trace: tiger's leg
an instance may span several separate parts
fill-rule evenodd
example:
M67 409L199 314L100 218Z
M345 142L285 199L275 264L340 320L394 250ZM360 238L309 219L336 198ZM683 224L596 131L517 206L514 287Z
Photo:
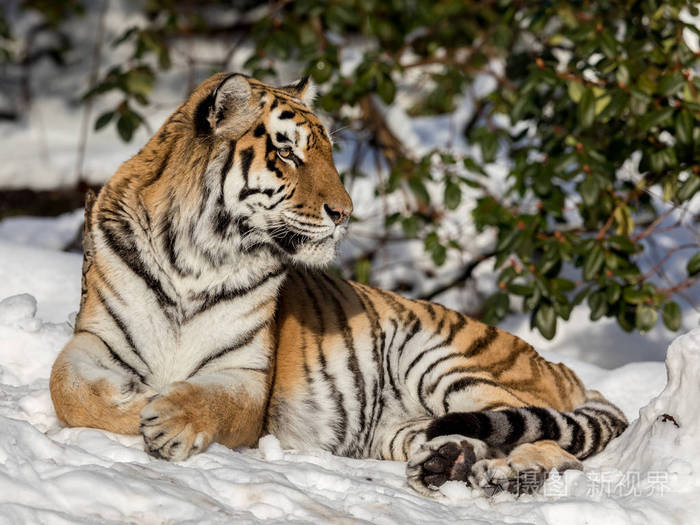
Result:
M139 434L140 411L155 392L145 385L133 369L113 356L108 347L99 337L87 332L78 332L62 350L53 366L50 379L50 392L59 421L68 426L82 426L102 429L117 433L128 434Z
M440 437L451 438L454 445L458 445L462 436L480 440L493 449L504 451L509 454L492 454L474 461L468 481L475 487L480 487L489 492L503 488L510 490L524 489L523 476L531 481L532 487L525 490L536 490L543 483L551 469L564 470L582 468L581 460L602 450L608 442L623 432L627 425L625 415L598 392L588 390L586 394L586 400L572 411L562 412L547 408L531 406L506 408L496 410L469 412L452 412L434 419L426 429L426 438L431 441ZM409 461L409 465L417 463L423 478L431 471L431 456Z
M162 393L151 400L141 411L140 431L144 438L146 449L152 456L173 461L179 461L204 450L213 440L231 448L254 445L261 434L269 385L268 376L261 371L239 369L216 375L195 377L168 385Z

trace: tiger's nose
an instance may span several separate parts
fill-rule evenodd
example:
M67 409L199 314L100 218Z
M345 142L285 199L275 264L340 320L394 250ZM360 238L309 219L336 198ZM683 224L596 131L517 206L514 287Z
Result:
M336 225L340 225L347 221L353 209L335 208L331 208L328 204L324 204L324 209L326 213L329 217Z

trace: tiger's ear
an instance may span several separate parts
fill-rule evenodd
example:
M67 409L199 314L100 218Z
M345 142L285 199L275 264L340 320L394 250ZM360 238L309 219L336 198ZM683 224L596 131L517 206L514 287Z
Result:
M303 102L307 106L311 107L317 93L317 89L315 83L311 80L309 76L305 76L293 84L282 88Z
M224 79L211 94L209 112L207 119L214 134L224 134L235 140L245 133L259 117L259 108L253 103L251 86L245 76L238 74L232 74Z

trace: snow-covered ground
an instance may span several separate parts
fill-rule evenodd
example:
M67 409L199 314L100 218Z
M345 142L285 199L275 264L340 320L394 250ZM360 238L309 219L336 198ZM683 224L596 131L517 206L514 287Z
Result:
M551 351L544 352L549 359L562 360L575 369L590 387L598 389L619 405L632 422L645 405L641 418L601 456L590 461L586 472L573 471L549 479L542 494L517 498L505 493L488 499L454 481L444 486L439 500L426 499L405 487L403 463L340 458L321 451L302 453L281 450L274 436L263 437L257 449L230 450L218 444L183 463L169 463L151 458L143 451L140 437L116 435L93 429L60 427L49 399L48 378L52 361L71 334L70 319L78 305L81 256L0 240L0 463L0 523L219 523L251 523L263 521L282 523L431 523L642 524L699 523L700 507L700 428L695 417L700 381L700 330L678 340L670 353L671 381L665 393L649 403L665 386L666 376L662 362L635 362L610 370Z
M59 426L49 398L48 379L53 360L71 334L70 321L79 304L81 256L61 252L81 227L82 210L54 218L18 217L0 221L0 523L232 523L268 521L282 523L419 523L684 524L700 523L700 432L694 403L700 398L700 332L677 341L669 352L670 382L664 393L666 348L675 336L659 323L649 334L624 334L612 318L590 323L586 305L576 308L570 321L559 323L556 337L551 342L530 330L528 315L511 315L501 326L535 344L547 358L568 363L591 388L599 389L635 420L643 407L642 417L602 455L587 462L587 472L571 472L548 481L542 494L515 499L507 493L488 499L455 482L444 486L440 500L425 499L405 487L403 463L350 460L318 451L306 454L282 450L273 436L262 438L259 448L232 451L218 445L183 463L174 464L152 459L143 452L141 438L120 436L92 429L66 429ZM94 133L90 123L84 162L77 164L83 107L77 100L88 87L89 55L97 26L96 12L91 7L87 18L70 29L83 53L61 71L46 63L35 69L31 84L36 97L19 122L0 122L0 186L42 189L74 184L80 175L92 183L102 183L148 139L146 130L140 129L129 144L122 143L112 126ZM466 248L462 255L450 250L446 264L429 279L421 269L433 266L418 240L378 248L372 272L377 284L390 287L399 279L417 284L414 293L424 292L452 275L493 243L493 232L477 235L469 215L474 197L465 187L463 204L442 222L440 234L457 240ZM448 144L456 154L473 153L458 132L473 113L472 101L466 96L451 116L409 119L398 103L386 109L388 122L410 149L422 153ZM359 221L340 251L347 258L378 247L372 237L383 228L383 203L373 197L377 173L370 154L359 168L370 176L352 181L350 189ZM188 73L182 53L177 52L172 71L160 78L153 94L154 105L140 109L152 129L156 129L186 94ZM495 287L494 269L483 263L466 287L438 297L442 303L465 311L474 308ZM112 1L106 19L106 42L110 42L129 25L142 23L129 14L127 0ZM644 248L651 255L639 262L645 271L671 247L698 240L686 230L682 235L664 235ZM227 47L193 41L184 53L216 61L227 55ZM503 191L508 159L500 157L489 168L487 183L494 192ZM340 171L352 164L352 134L336 136L342 148L335 158ZM671 280L684 275L687 252L680 252L665 264ZM682 299L684 333L697 326L700 314ZM226 63L225 70L239 70L251 50L243 45ZM357 64L362 48L348 47L342 68L347 75ZM96 101L88 122L120 101L109 96ZM688 206L667 218L691 217L700 209L700 193ZM118 48L105 57L102 70L125 59L125 48ZM292 65L281 80L292 80L296 75ZM493 89L484 82L476 82L474 91ZM208 69L194 71L199 79L207 75ZM689 292L698 303L698 290Z

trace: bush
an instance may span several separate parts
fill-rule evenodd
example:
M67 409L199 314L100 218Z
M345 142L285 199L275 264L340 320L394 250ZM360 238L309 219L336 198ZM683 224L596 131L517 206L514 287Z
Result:
M124 141L144 122L138 108L147 104L158 75L170 67L174 44L184 39L198 38L255 45L244 69L255 77L275 81L283 64L295 63L320 85L319 107L366 145L379 151L389 176L376 181L376 196L402 195L403 206L384 215L386 235L421 239L435 266L442 266L451 252L464 250L464 241L447 237L438 225L444 216L459 207L465 194L479 191L472 218L479 231L495 230L498 236L493 249L467 264L457 276L422 296L429 298L464 283L482 260L494 260L498 273L498 291L485 301L482 316L491 324L500 321L516 303L531 313L532 324L548 339L554 336L558 319L568 319L573 308L587 301L592 321L613 316L624 330L648 331L660 316L671 331L681 327L681 309L673 299L696 284L700 266L699 242L679 245L651 262L649 271L639 269L650 238L685 225L668 219L700 190L700 99L699 54L686 44L700 34L697 25L688 21L698 12L694 1L540 2L433 0L394 1L354 0L272 2L260 8L257 2L150 0L144 9L147 24L129 29L111 45L131 47L131 60L106 72L85 95L86 100L110 92L120 92L124 101L95 120L97 129L114 123ZM451 113L466 96L475 108L462 133L471 147L465 155L444 148L419 156L410 151L386 120L385 106L396 104L413 117ZM665 263L674 252L684 250L688 255L687 276L678 282L661 282ZM75 1L26 3L25 7L55 18L60 3L73 15L80 13ZM508 187L495 193L488 174L494 160L508 166ZM354 279L371 280L372 252L359 255L351 266ZM340 67L349 51L364 50L357 66L349 72ZM347 182L362 176L357 168L343 174ZM233 11L238 10L235 19L219 15ZM478 83L490 87L476 93Z

